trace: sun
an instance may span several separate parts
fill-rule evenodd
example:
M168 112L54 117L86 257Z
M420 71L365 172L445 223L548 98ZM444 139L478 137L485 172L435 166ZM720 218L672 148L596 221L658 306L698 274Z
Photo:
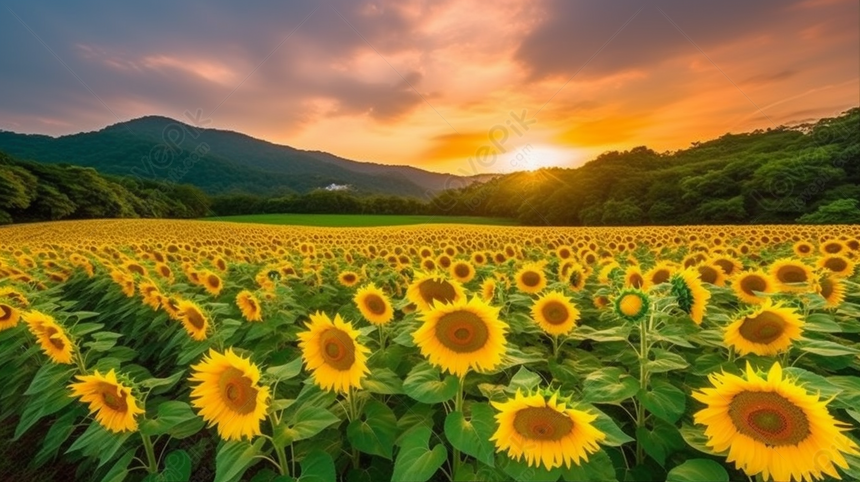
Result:
M522 171L535 171L543 168L556 167L576 167L582 164L587 158L586 154L580 149L576 148L546 144L533 144L529 143L510 150L501 156L501 164L502 170L507 172Z

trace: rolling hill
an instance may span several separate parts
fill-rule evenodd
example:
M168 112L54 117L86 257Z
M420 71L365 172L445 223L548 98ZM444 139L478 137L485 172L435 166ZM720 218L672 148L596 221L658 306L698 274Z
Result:
M55 137L0 131L0 150L18 158L45 163L65 163L94 168L103 173L156 181L168 181L193 184L209 194L250 193L265 195L282 195L294 193L305 193L332 185L347 186L355 194L386 194L427 199L449 186L487 180L493 176L462 177L426 171L408 166L394 166L353 161L320 151L307 151L275 144L232 131L197 128L167 117L148 116L113 125L98 131Z

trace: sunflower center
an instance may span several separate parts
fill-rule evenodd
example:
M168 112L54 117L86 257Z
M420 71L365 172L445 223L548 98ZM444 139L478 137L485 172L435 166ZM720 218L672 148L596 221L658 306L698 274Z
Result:
M118 391L116 386L112 385L104 385L102 393L102 400L105 405L114 411L121 412L126 412L128 408L126 399L127 395L123 392L118 396L116 392Z
M723 271L726 275L730 275L734 272L735 266L733 263L728 260L724 259L714 260L714 264L718 265Z
M201 330L205 327L205 321L201 313L199 313L196 309L188 309L184 312L187 321L196 329Z
M535 287L539 285L541 281L541 276L537 273L533 271L525 271L521 276L521 280L523 284L529 287Z
M548 302L542 307L541 312L546 322L552 325L560 325L569 320L569 313L567 307L561 302L553 300Z
M847 261L840 257L834 257L826 260L824 264L825 267L834 272L841 272L845 270L848 266Z
M349 334L337 328L329 328L320 335L321 352L322 356L328 365L340 371L345 371L350 369L355 362L355 346L353 341Z
M767 284L764 278L760 276L756 275L750 275L743 278L740 283L740 287L743 292L751 296L755 296L755 292L764 292L767 288Z
M580 272L579 271L575 271L570 274L570 278L569 278L571 286L579 286L582 276Z
M240 414L245 415L254 412L256 408L258 389L254 387L252 381L240 370L234 367L229 367L222 372L218 381L219 389L223 403L231 410Z
M7 305L3 304L0 304L0 322L4 322L9 320L10 318L11 320L12 312L13 314L12 308Z
M735 427L739 432L767 445L776 447L781 446L796 445L806 439L810 433L809 421L803 410L784 397L774 392L764 392L744 391L734 396L729 407L729 414Z
M825 252L831 254L835 254L840 252L842 248L841 244L836 243L832 243L825 245Z
M653 284L660 284L668 281L670 277L670 271L666 269L661 269L655 272L651 277Z
M807 275L805 270L801 267L793 265L787 265L779 268L776 273L779 280L785 283L802 283L807 281Z
M630 276L630 277L628 281L630 286L636 288L641 288L644 284L644 279L639 273L635 273Z
M209 275L207 278L208 284L213 287L217 287L220 286L220 278L214 275Z
M487 342L489 338L489 332L485 321L477 315L469 311L460 310L443 315L438 321L436 327L436 337L442 345L457 353L470 353L481 349Z
M464 278L469 276L470 272L469 268L467 265L463 264L459 264L455 266L454 271L457 276L461 278Z
M365 299L365 305L368 310L375 315L382 315L386 312L386 307L384 302L381 297L375 294L368 294Z
M351 283L355 281L356 280L356 276L355 275L351 273L346 273L348 274L343 275L343 280L348 283Z
M551 408L547 407L528 407L517 411L513 423L514 429L522 436L527 439L542 441L556 441L560 440L571 433L574 425L570 417Z
M719 274L716 269L710 266L705 265L703 266L699 266L698 269L700 275L700 279L704 282L715 284L719 277Z
M786 324L785 320L776 313L768 311L765 311L753 317L746 317L741 325L739 330L741 335L750 342L762 344L768 344L776 340L783 334Z
M808 253L811 251L811 246L805 245L801 245L799 246L798 247L798 251L801 253L807 254Z
M448 281L444 280L429 279L422 282L419 286L419 292L423 300L429 304L434 302L451 303L456 297L456 292L453 286Z
M640 296L633 294L627 294L619 301L619 310L626 316L632 317L637 315L642 311L643 301Z
M56 328L52 327L47 328L45 333L50 344L56 348L56 349L61 350L65 348L65 344L62 339L58 336L59 332Z
M833 293L834 289L834 285L833 281L829 278L824 278L820 283L820 295L826 299L830 297Z

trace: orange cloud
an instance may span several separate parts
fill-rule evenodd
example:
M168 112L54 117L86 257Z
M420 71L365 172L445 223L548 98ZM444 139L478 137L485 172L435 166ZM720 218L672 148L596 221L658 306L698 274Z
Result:
M639 131L648 125L647 116L635 116L621 115L605 117L595 120L580 123L556 136L555 140L560 143L578 146L588 147L612 145L622 143L636 137Z
M432 138L430 147L424 151L422 157L429 160L442 160L466 158L475 155L479 148L484 147L488 147L495 152L486 132L479 132L460 133L439 135Z

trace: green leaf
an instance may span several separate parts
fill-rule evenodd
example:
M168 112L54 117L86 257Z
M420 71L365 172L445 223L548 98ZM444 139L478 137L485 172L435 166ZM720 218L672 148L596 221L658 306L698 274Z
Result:
M391 370L387 368L377 368L372 371L370 375L362 380L362 387L372 393L390 395L403 394L403 381Z
M111 468L100 481L103 482L123 482L126 478L129 472L128 467L135 454L135 449L129 449L115 461Z
M590 407L585 411L592 412L597 415L597 419L593 423L594 426L606 435L606 439L601 443L610 446L620 446L635 440L620 429L613 419L603 412L594 407Z
M108 351L116 345L117 340L123 336L122 334L110 332L97 332L92 336L94 340L83 344L91 350L97 352L101 352Z
M459 384L458 379L452 375L446 376L440 381L441 371L426 361L418 364L412 369L403 383L404 392L410 397L420 402L428 404L435 404L444 402L450 400L456 395Z
M151 389L160 388L151 393L162 392L168 390L179 382L186 370L181 370L166 378L149 378L142 381L137 384L142 388L147 388Z
M297 358L285 364L276 366L269 367L266 371L266 373L274 377L276 380L281 381L291 379L299 375L302 369L302 361L301 357L297 357Z
M45 363L39 369L27 389L22 395L36 395L50 389L55 391L58 386L66 386L76 370L65 365L50 363Z
M854 355L860 352L858 349L833 342L820 340L805 339L798 343L799 348L804 351L818 355L830 357L835 356Z
M392 410L384 404L375 400L370 400L364 407L362 419L352 421L347 428L347 437L351 445L362 452L374 455L378 455L390 460L392 459L394 445L397 434L397 419Z
M223 442L216 453L215 468L215 482L231 482L239 479L249 467L261 460L254 457L259 454L259 452L266 439L259 437L252 443L245 441L241 441Z
M122 445L132 434L131 432L126 432L118 434L105 430L98 422L91 422L85 431L69 448L65 453L70 453L75 451L79 451L86 456L91 457L97 457L99 460L99 467L103 465L113 457Z
M164 460L164 469L161 474L161 480L173 482L186 482L190 479L192 470L192 459L186 451L182 450L174 450L167 454Z
M507 388L507 392L514 393L519 389L525 392L529 391L540 385L543 381L541 377L523 366L521 366L517 372L512 378Z
M654 383L652 389L645 393L640 393L641 402L649 412L661 419L674 424L681 416L684 412L686 404L686 394L675 386L665 382L660 383Z
M328 427L336 423L341 422L339 418L326 409L312 404L303 404L295 413L290 421L289 427L283 423L276 427L274 439L277 444L285 446L295 442L313 437Z
M49 415L56 413L74 401L64 385L59 385L54 387L54 391L49 393L43 393L38 396L34 396L30 398L23 412L16 428L13 440L18 440L25 432L42 418Z
M475 403L470 406L471 415L468 421L462 412L457 411L449 413L444 424L444 432L451 445L462 452L473 457L487 465L494 466L495 446L490 440L495 430L494 412L488 403Z
M55 458L60 447L75 430L74 422L78 415L77 411L71 410L66 412L58 419L52 423L45 437L40 450L34 458L34 466L40 467L47 462Z
M143 421L140 425L140 430L142 434L152 436L167 434L174 438L179 439L187 438L197 433L203 428L205 424L203 420L195 414L191 407L186 402L176 401L167 401L159 404L155 418Z
M319 450L314 450L306 455L300 462L301 471L301 475L298 479L299 482L327 482L336 480L337 476L335 466L331 456L326 452Z
M843 331L839 323L834 320L832 316L826 313L810 313L806 318L803 328L804 330L830 333L837 333Z
M709 439L704 432L704 428L687 424L685 423L679 431L685 442L691 447L703 453L710 455L719 455L706 445Z
M652 352L655 356L655 360L649 360L646 364L646 369L651 373L662 373L677 370L681 370L687 368L689 365L685 359L676 353L670 351L659 349L653 349Z
M604 482L617 481L614 465L611 459L605 450L599 450L599 451L589 455L587 461L580 460L580 465L572 464L569 469L563 467L561 475L562 479L567 482L596 481Z
M532 467L528 466L524 459L517 461L507 456L507 454L498 454L496 464L503 472L513 480L519 482L553 482L558 481L561 476L561 468L555 468L549 471L545 469L543 465Z
M665 447L660 442L659 437L656 436L645 427L638 427L636 430L636 437L639 444L649 456L653 458L661 466L665 466L666 452Z
M706 459L692 459L686 461L670 470L667 476L667 482L727 482L729 479L728 473L722 465L712 460Z
M429 450L429 441L432 433L430 429L424 426L417 426L404 436L402 445L395 460L392 481L404 481L423 482L430 480L447 459L447 451L444 445L439 444Z
M633 397L639 391L639 382L621 369L617 367L606 367L587 376L583 383L583 401L590 403L618 403Z

